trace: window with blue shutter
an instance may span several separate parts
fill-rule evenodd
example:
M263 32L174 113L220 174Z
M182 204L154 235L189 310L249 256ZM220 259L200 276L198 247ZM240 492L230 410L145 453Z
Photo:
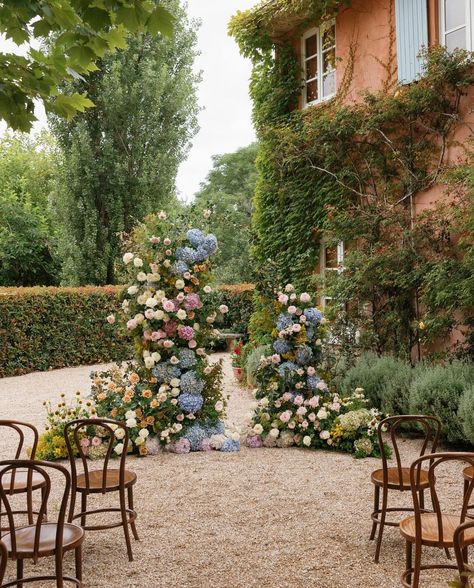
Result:
M397 48L398 70L398 79L400 83L409 83L418 78L422 71L422 67L423 61L419 55L422 48L428 46L428 23L427 0L395 0L396 14L396 26Z

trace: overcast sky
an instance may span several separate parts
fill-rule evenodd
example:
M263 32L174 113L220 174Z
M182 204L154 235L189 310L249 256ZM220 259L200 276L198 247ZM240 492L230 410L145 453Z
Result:
M236 43L227 34L227 27L230 17L239 10L243 10L256 4L258 0L188 0L189 12L190 17L200 19L202 23L198 35L198 49L201 53L195 64L196 71L202 71L202 81L199 88L199 102L202 110L199 116L200 131L195 138L187 161L182 164L177 179L177 186L181 199L190 200L206 176L212 165L211 155L231 152L254 141L255 136L251 121L251 105L248 93L248 87L251 68L249 61L240 56ZM43 108L39 107L36 112L39 121L34 126L34 132L47 125ZM14 45L0 38L0 50L11 51ZM7 127L0 121L0 134Z

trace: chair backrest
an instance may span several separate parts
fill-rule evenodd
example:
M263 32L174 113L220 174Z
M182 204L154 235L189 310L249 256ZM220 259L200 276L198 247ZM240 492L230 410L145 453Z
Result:
M0 462L0 502L4 507L5 513L8 520L8 527L10 531L11 543L11 558L16 559L17 550L15 528L19 528L15 524L15 519L14 510L10 502L11 498L10 493L4 489L13 473L17 469L27 470L30 474L37 473L44 480L44 487L41 497L41 505L36 516L35 530L33 548L33 557L36 564L38 556L41 527L45 519L46 512L54 510L48 508L48 502L50 498L51 486L51 482L50 471L59 472L64 478L64 489L61 500L57 520L57 532L55 541L57 552L62 553L63 533L67 506L71 484L71 478L69 472L62 465L43 461L23 460L5 460ZM7 479L7 483L3 484L5 478Z
M467 566L467 558L464 558L463 551L466 546L464 538L465 532L470 529L474 529L474 520L471 519L458 526L454 534L454 547L459 573L462 579L463 577L465 586L468 586L468 576L474 576L474 568Z
M18 435L18 443L14 457L14 459L20 459L25 441L25 429L31 431L33 436L33 444L31 450L30 459L34 460L35 459L39 436L36 427L28 423L19 421L9 420L0 420L0 428L5 427L10 429Z
M8 554L7 549L4 543L0 540L0 588L2 585L5 574L8 557Z
M420 504L419 487L419 473L420 469L427 469L428 474L429 488L433 508L433 512L436 516L437 522L439 543L442 543L445 537L444 532L443 520L441 507L436 487L437 481L436 470L441 464L449 462L458 462L462 464L474 467L474 453L470 452L447 452L443 453L434 453L420 457L411 464L410 471L410 479L414 510L416 539L421 542L421 536L422 524L421 517L423 509ZM460 524L464 523L466 519L471 498L474 488L474 476L470 481L463 496L462 505L460 512ZM461 487L464 479L461 471L459 477Z
M378 430L378 439L382 460L382 465L385 481L388 477L388 470L389 466L386 443L386 437L384 440L384 432L389 436L390 442L398 471L398 478L400 482L400 490L404 489L402 470L403 466L397 436L399 434L401 427L406 425L415 426L420 429L423 434L419 457L432 453L436 451L442 427L441 421L437 417L428 415L399 415L385 418L379 423Z
M125 482L125 464L129 438L128 430L124 424L114 420L99 418L92 419L78 419L67 423L64 430L64 434L70 462L73 487L76 487L78 474L75 456L78 454L81 459L85 481L85 485L87 490L91 489L90 478L90 473L98 469L90 470L88 457L89 445L80 442L85 439L92 440L96 438L98 433L102 433L101 442L104 446L102 469L102 492L105 493L107 486L107 471L112 453L117 440L116 431L121 430L120 440L124 448L120 456L119 471L119 485L122 486Z

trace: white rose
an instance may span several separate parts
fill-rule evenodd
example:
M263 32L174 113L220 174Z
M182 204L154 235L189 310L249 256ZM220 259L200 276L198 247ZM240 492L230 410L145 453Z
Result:
M320 420L326 419L328 415L327 416L327 412L325 408L321 408L318 412L317 414L317 418Z
M135 412L132 410L130 410L125 413L125 418L128 419L135 418Z
M269 435L273 438L278 438L280 431L279 432L278 428L272 428L270 431Z
M305 436L303 439L303 444L308 447L311 445L311 437L309 436Z
M229 310L228 306L223 304L219 306L219 310L221 314L225 314L229 312Z
M182 279L178 279L177 281L176 279L175 285L177 289L183 289L185 287L185 283Z
M137 314L136 314L134 318L138 324L144 323L143 322L145 318L143 314L139 313Z
M161 358L161 357L160 353L156 352L153 352L151 356L155 362L159 362Z
M116 319L115 320L115 315L111 314L112 315L108 315L106 321L110 324L114 324Z
M256 424L253 428L254 433L258 435L259 435L263 432L263 428L261 424Z
M143 272L139 272L137 275L137 280L141 282L145 282L147 279L147 275Z
M130 263L133 259L134 258L134 254L128 252L124 254L123 258L123 262L126 264Z
M183 309L179 309L177 312L177 316L180 320L184 320L187 316L187 314L185 310Z
M135 295L138 291L139 290L138 286L134 285L133 285L129 287L127 291L130 296L131 296Z
M136 418L130 418L126 420L126 426L129 428L133 428L137 426L137 422Z
M150 356L144 358L145 367L148 369L152 369L153 368L155 364L155 361L152 356L151 358Z
M117 455L121 455L122 454L124 449L124 444L122 443L120 443L115 446L114 450Z
M180 379L176 378L172 378L174 379L171 379L170 384L173 388L176 388L180 386Z
M121 428L117 428L115 432L115 435L116 439L120 440L124 438L125 436L125 431Z
M240 434L237 432L233 432L230 436L231 439L236 442L240 441Z
M208 285L205 285L203 289L206 294L208 294L212 292L212 288Z
M137 257L133 259L134 266L138 268L143 266L143 260L141 258Z
M161 220L165 220L167 219L167 215L163 210L158 214L158 218Z
M285 291L288 292L293 292L294 290L294 286L291 284L287 284L285 287Z
M154 308L158 303L156 299L152 297L151 297L146 300L146 306L150 308Z
M162 320L164 318L165 314L163 310L160 309L155 311L155 315L154 315L156 320Z
M145 438L147 438L149 436L149 432L148 429L141 429L139 433L139 436Z
M145 439L143 437L139 436L138 436L135 441L136 446L139 446L144 444L145 443Z
M175 387L171 389L171 394L173 397L177 397L180 393L180 389L176 387Z

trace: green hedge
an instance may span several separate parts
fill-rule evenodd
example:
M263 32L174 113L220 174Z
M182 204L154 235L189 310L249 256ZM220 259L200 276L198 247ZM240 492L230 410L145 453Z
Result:
M35 371L113 361L121 361L131 357L131 344L120 335L117 328L108 324L105 318L110 314L116 312L119 306L120 287L102 287L66 288L39 287L35 288L0 288L0 377L12 376Z
M347 393L358 387L364 388L373 405L388 414L435 414L441 419L443 426L443 437L449 442L474 445L474 380L474 363L457 361L441 365L431 365L423 362L413 368L401 360L388 356L379 357L372 353L365 353L345 374L334 379L333 383L340 392Z

